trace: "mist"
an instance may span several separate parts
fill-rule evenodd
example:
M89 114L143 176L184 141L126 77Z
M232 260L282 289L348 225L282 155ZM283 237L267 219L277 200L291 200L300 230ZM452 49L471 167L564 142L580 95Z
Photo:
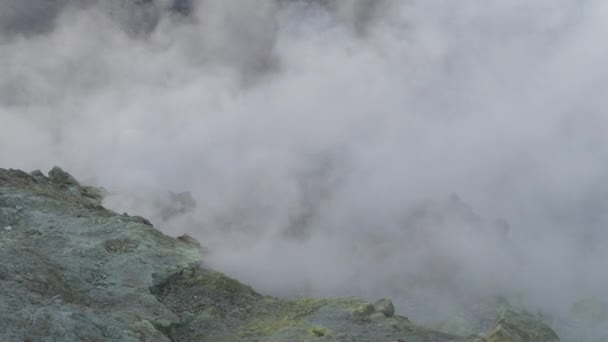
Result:
M548 0L526 1L359 0L339 1L304 0L106 1L31 1L3 0L0 11L0 167L34 170L60 165L84 182L102 186L109 192L104 204L115 211L145 216L167 235L192 235L206 248L206 263L266 293L284 297L355 295L369 298L392 297L400 312L421 321L451 313L472 298L487 295L524 296L528 307L562 315L577 299L591 297L608 300L608 280L603 261L607 260L608 185L608 96L608 48L601 40L608 32L608 3L601 1Z

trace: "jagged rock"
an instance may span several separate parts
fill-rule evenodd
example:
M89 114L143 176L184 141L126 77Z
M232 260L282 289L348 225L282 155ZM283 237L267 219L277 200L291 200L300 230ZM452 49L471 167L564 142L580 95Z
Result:
M414 325L407 318L394 315L394 308L388 299L373 304L354 298L285 300L261 295L250 287L220 273L201 266L201 251L197 242L187 237L176 239L166 236L142 219L117 214L102 207L85 194L88 190L59 168L52 170L49 183L37 173L31 175L20 171L0 169L0 224L14 228L0 237L0 341L181 341L399 341L473 341L469 338L442 333ZM504 318L499 321L499 329L520 336L535 336L541 325L511 324L514 319Z
M34 177L37 181L42 183L46 183L50 182L49 178L45 175L39 170L35 170L30 173L30 175Z
M48 177L50 180L52 182L59 185L69 185L80 186L79 182L71 175L68 173L64 171L63 171L60 167L56 166L48 173Z
M486 342L559 342L560 340L557 334L546 324L536 317L528 313L519 313L509 310L505 310L499 317L496 322L496 326L492 332L486 337Z

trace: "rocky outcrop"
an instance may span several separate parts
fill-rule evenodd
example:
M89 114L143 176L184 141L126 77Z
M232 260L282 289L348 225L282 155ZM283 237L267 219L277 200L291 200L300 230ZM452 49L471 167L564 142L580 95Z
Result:
M201 259L200 243L186 236L175 239L164 235L143 218L120 215L101 206L102 190L82 185L65 171L55 167L47 176L38 171L32 173L0 169L0 341L349 341L485 341L529 341L526 336L535 336L534 341L558 341L557 336L541 323L528 324L529 316L521 322L516 313L499 319L496 330L486 337L465 337L438 332L417 326L404 317L397 316L391 300L383 299L373 304L354 298L284 300L261 295L251 288L214 270L207 269ZM522 337L509 340L507 335Z
M510 310L506 310L498 318L494 329L484 341L491 342L559 342L560 340L556 333L550 327L534 316L528 313L517 313Z

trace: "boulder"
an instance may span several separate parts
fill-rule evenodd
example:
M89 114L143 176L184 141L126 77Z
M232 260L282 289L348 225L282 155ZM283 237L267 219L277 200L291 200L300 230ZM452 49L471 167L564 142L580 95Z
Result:
M381 299L374 303L374 307L375 311L381 313L385 316L387 317L391 317L395 314L395 309L393 304L391 300L387 299Z
M496 322L496 326L486 338L486 342L559 342L560 338L549 326L536 317L531 314L524 312L519 313L511 310L505 310L498 318Z

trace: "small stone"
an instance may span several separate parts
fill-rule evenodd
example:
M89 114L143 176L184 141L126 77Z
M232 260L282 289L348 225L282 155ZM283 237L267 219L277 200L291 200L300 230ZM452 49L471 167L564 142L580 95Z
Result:
M2 229L5 231L12 231L13 227L11 226L7 226Z
M391 300L387 299L379 299L374 305L375 311L379 312L383 314L387 317L391 317L394 315L395 309L393 304Z

